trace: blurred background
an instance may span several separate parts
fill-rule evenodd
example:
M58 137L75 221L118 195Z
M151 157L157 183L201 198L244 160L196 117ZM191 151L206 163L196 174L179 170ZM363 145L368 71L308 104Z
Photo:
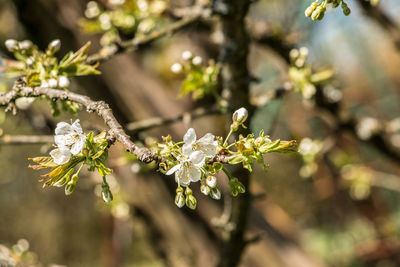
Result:
M301 153L297 155L271 154L265 158L270 167L266 173L257 165L252 175L251 191L256 197L252 203L246 237L258 239L247 246L240 266L374 266L385 267L400 266L400 74L400 1L383 0L371 11L369 2L348 0L352 14L346 18L339 9L329 9L323 20L315 22L304 16L304 11L312 1L292 0L258 0L251 7L247 23L252 42L250 47L249 70L259 80L251 85L251 102L258 106L249 126L256 134L262 129L274 139L299 140ZM111 205L104 204L99 196L101 181L98 175L87 172L82 176L76 191L71 196L65 196L62 188L42 188L38 172L27 168L29 157L48 154L52 144L7 144L3 142L0 147L0 244L17 251L29 249L28 260L40 266L62 265L73 266L212 266L217 263L220 231L216 222L221 217L224 203L198 194L198 185L193 190L199 202L195 211L174 206L175 179L156 172L151 168L129 159L118 144L111 148L108 163L115 171L108 179L115 199ZM206 60L218 58L218 23L212 20L194 23L175 34L160 39L135 51L118 55L100 65L102 75L74 78L70 89L109 103L121 124L157 117L170 118L199 107L211 107L213 100L206 98L194 103L189 96L178 97L184 77L172 73L170 65L182 61L181 55L186 49ZM91 53L100 49L104 36L87 32L82 25L88 0L0 0L0 44L11 38L18 40L30 39L44 50L53 39L61 39L61 56L91 40ZM265 95L283 86L290 78L288 74L290 49L308 47L308 62L314 70L330 67L335 71L334 77L320 89L334 100L324 108L317 100L304 99L300 93L291 92L272 100L263 100ZM55 118L51 116L49 105L44 101L36 101L32 107L13 116L0 110L0 134L5 135L52 135L57 122L77 118L67 114ZM159 138L171 134L174 140L179 141L189 127L194 127L199 137L208 132L225 137L230 116L210 115L194 120L186 120L144 131L130 131L132 138L145 142L149 137ZM106 128L101 120L83 111L77 115L86 131ZM170 0L168 9L195 5L194 1ZM224 195L230 194L225 176L218 179ZM12 87L12 81L1 78L1 90L5 91ZM160 23L165 24L175 17L165 14ZM0 56L12 57L2 44ZM6 254L7 249L0 246L0 253ZM107 7L107 1L98 2ZM383 13L387 21L378 15Z

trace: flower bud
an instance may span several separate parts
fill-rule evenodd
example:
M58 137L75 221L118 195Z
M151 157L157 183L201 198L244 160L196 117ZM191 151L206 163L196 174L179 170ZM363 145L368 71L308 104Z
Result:
M200 190L204 195L209 195L209 194L211 190L209 186L205 185L201 185Z
M239 193L243 193L245 192L245 188L241 182L236 178L234 178L230 180L229 183L231 193L233 196L237 196Z
M192 64L197 66L202 64L202 58L199 56L195 56L192 60Z
M186 197L186 206L193 210L196 208L197 202L196 198L192 195L190 193L190 195Z
M215 187L216 188L212 188L210 192L210 196L214 199L219 200L221 197L221 193L219 189Z
M173 64L171 67L171 71L174 73L179 73L181 72L183 68L181 64L177 63Z
M341 6L344 14L346 16L350 15L351 11L350 9L345 2L344 3L343 1Z
M58 81L56 79L52 78L48 80L48 86L52 88L56 88L58 85Z
M242 108L239 109L235 111L232 117L233 122L235 122L239 124L241 124L245 122L248 116L248 112L247 109L242 107Z
M70 84L70 83L69 79L65 76L61 75L63 76L59 76L58 81L58 85L62 88L67 88Z
M188 51L184 51L182 54L182 59L186 60L190 60L193 56L192 52Z
M17 50L18 50L18 42L15 40L13 39L9 39L5 41L5 45L8 51L13 52Z
M110 204L112 202L113 198L113 197L112 193L108 187L107 188L103 187L102 194L102 198L105 203Z
M19 48L22 50L26 50L30 49L33 45L33 43L29 40L25 40L19 43Z
M185 204L185 197L184 197L182 192L178 193L177 192L175 199L175 205L176 205L180 208L182 208Z
M217 183L217 180L215 176L208 176L206 179L206 184L211 188L212 188L216 187Z
M21 97L17 99L16 98L15 103L18 109L23 110L25 110L29 108L34 101L36 99L33 97Z
M317 0L316 2L313 2L305 11L305 16L310 17L315 9L317 8L318 4Z
M325 11L325 7L324 7L320 5L320 6L317 7L313 12L311 16L311 19L314 20L321 20L324 16Z
M74 191L76 187L76 183L72 181L70 181L70 183L69 181L65 187L65 195L71 195Z
M60 50L61 45L61 41L58 39L54 40L48 45L48 50L50 54L53 54Z

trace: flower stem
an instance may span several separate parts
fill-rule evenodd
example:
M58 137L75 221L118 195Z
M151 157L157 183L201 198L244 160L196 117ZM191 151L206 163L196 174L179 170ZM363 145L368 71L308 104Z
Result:
M230 127L230 131L227 136L223 144L223 146L224 148L227 144L228 140L232 134L233 133L233 129L231 128Z

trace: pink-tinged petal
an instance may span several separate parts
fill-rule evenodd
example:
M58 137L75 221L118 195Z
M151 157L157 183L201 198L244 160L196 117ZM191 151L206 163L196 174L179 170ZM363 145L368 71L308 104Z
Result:
M203 152L199 151L195 151L190 154L190 159L191 163L192 163L198 167L200 167L204 165L205 161L205 154Z
M65 122L59 122L57 125L56 129L55 130L55 134L58 135L63 135L68 134L72 132L72 126L69 124Z
M176 165L166 172L166 175L171 175L177 171L177 170L181 168L182 164L178 164Z
M71 126L72 130L79 134L82 134L83 132L82 128L80 124L80 120L78 118Z
M84 145L86 140L86 136L84 135L77 135L79 136L75 136L75 142L71 148L70 152L74 155L76 155L81 152L82 149Z
M56 164L61 165L65 164L66 163L70 160L71 154L67 148L63 147L52 150L50 153L50 155L53 159Z
M183 141L184 141L186 145L187 144L189 145L194 143L195 142L197 137L194 129L192 128L191 128L189 129L188 130L184 136Z

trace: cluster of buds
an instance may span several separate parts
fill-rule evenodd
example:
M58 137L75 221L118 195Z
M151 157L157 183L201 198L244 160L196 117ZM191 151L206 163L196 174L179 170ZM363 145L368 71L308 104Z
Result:
M51 78L47 80L43 80L41 83L41 87L60 88L65 88L69 87L70 83L69 79L65 76L64 75L60 75L60 76L53 78Z
M197 205L197 201L193 194L192 190L188 187L186 187L185 193L181 186L178 186L178 187L176 190L175 204L180 208L184 206L185 205L191 209L195 209Z
M317 89L316 86L318 84L324 83L332 78L334 73L331 68L323 69L316 72L313 71L311 65L306 63L309 51L306 47L302 47L299 49L292 49L289 54L291 64L289 68L289 77L292 82L294 86L294 90L301 92L304 99L311 99L315 94ZM342 97L337 95L333 95L334 99Z
M309 17L313 20L322 20L325 14L327 4L330 4L333 8L337 8L340 5L345 16L348 16L351 12L351 11L347 4L342 0L322 0L322 2L318 2L321 0L317 0L313 2L312 2L310 6L305 10L305 16Z
M5 41L5 46L9 52L13 52L11 53L18 52L24 52L31 49L33 47L33 43L29 40L18 41L13 39L9 39Z
M174 63L171 67L171 71L176 74L184 74L186 78L182 85L181 92L181 96L185 95L191 92L194 100L200 99L209 94L214 95L218 100L219 96L217 90L217 81L220 67L211 60L208 62L208 66L203 66L203 59L199 56L195 56L192 52L188 51L184 51L182 54L183 63Z
M100 6L97 2L93 1L88 2L84 13L86 18L80 20L81 27L88 33L104 33L100 41L103 46L108 46L120 40L120 34L127 36L132 36L143 34L147 34L156 28L156 26L164 20L162 13L167 9L167 2L163 0L109 0L104 2L104 6Z
M221 198L221 193L219 189L217 187L217 178L214 176L211 175L206 178L201 180L201 185L200 189L203 194L211 196L212 198L217 200Z

